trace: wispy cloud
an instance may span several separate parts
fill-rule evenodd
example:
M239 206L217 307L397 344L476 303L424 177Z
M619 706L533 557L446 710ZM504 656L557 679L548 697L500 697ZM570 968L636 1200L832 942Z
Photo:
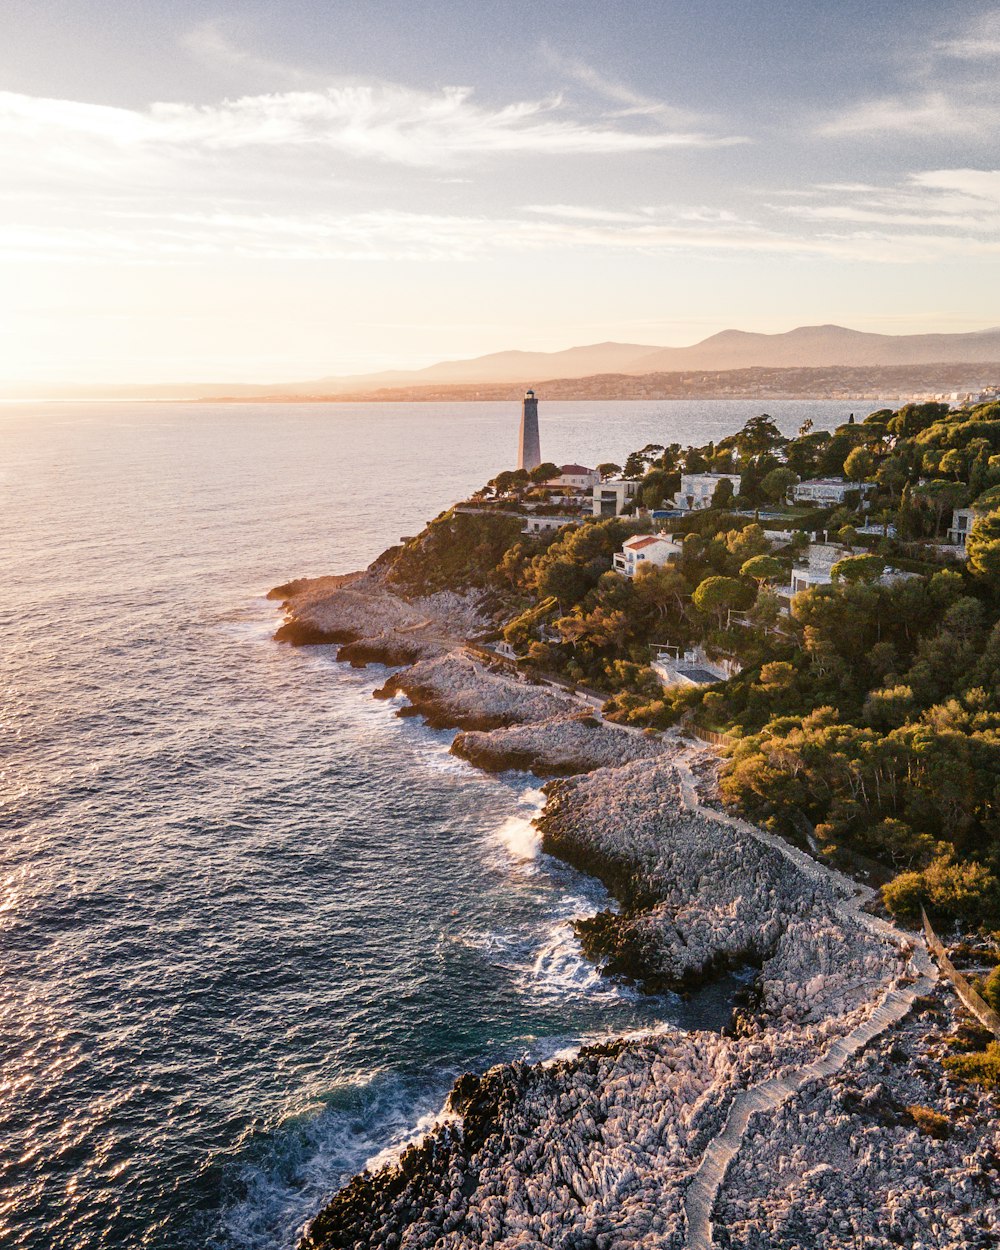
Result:
M960 60L970 60L974 61L1000 59L1000 13L994 12L982 16L972 23L960 34L950 39L938 41L933 47L944 56Z
M707 119L689 110L637 91L627 84L613 79L584 60L566 56L546 43L541 48L544 59L561 77L581 85L597 96L618 106L612 116L621 117L643 116L655 118L666 124L685 128L705 127Z
M917 138L950 137L962 140L994 142L1000 125L1000 94L996 88L998 61L1000 57L1000 14L991 14L955 30L951 38L929 41L899 58L897 64L902 67L897 88L861 101L819 121L816 132L825 137L910 136Z
M181 48L199 62L225 74L244 76L249 75L266 79L272 84L303 86L316 85L318 76L288 63L262 56L243 47L226 33L219 18L198 23L183 34L179 41Z
M995 135L1000 117L1000 107L992 99L970 98L970 91L931 89L888 96L866 101L821 124L817 133L829 137L871 135L951 136L977 139Z
M143 111L0 92L0 139L31 145L37 158L79 159L80 144L88 144L92 161L100 158L100 147L109 160L131 152L219 152L268 148L316 150L345 157L416 167L448 166L488 156L520 154L598 156L653 152L728 142L726 138L660 127L636 129L613 120L575 115L560 95L490 107L477 104L469 87L447 87L433 93L393 84L358 82L332 86L322 91L292 91L227 99L216 104L154 103Z
M923 171L912 174L902 184L882 187L860 184L834 184L820 185L802 194L803 203L783 204L779 211L809 222L847 222L888 227L902 226L930 230L946 227L957 238L985 234L1000 238L1000 170L955 169Z
M586 206L556 205L496 217L387 210L337 214L319 212L175 211L120 212L93 226L62 223L20 225L0 230L0 254L150 265L185 263L220 256L297 261L469 261L506 252L562 251L648 255L686 252L708 255L801 255L880 264L963 257L1000 258L1000 240L969 227L957 212L932 223L949 229L912 229L911 214L860 210L857 217L838 217L832 205L828 211L794 212L785 205L784 222L747 220L714 210L655 208L632 214L595 210ZM929 193L948 194L949 171L925 176ZM823 223L819 230L790 229L789 217ZM953 171L957 188L964 171ZM845 223L859 228L837 229Z

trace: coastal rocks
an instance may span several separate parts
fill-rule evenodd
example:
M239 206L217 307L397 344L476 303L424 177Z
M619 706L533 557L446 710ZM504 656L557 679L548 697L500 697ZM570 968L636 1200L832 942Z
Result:
M669 747L656 757L548 785L549 802L540 821L544 849L603 879L622 905L620 913L608 913L580 925L581 937L591 953L606 958L610 969L657 990L689 987L722 968L750 962L761 966L761 1010L788 1019L811 1020L853 1008L898 961L897 953L881 939L837 917L833 892L823 879L807 875L772 846L685 806Z
M408 599L387 587L380 573L373 567L370 571L334 577L293 581L270 592L270 597L282 598L286 619L274 635L275 640L297 646L335 644L341 647L338 657L358 667L373 663L396 666L443 653L486 626L477 597L444 592L421 598Z
M462 1116L461 1125L441 1123L421 1145L409 1149L395 1165L356 1178L310 1226L302 1243L303 1250L330 1250L334 1247L463 1250L475 1247L550 1247L613 1250L683 1246L683 1181L707 1134L714 1132L721 1115L720 1097L730 1068L730 1043L712 1034L686 1035L671 1032L639 1041L581 1051L577 1058L552 1064L510 1064L458 1081L448 1107Z
M1000 1237L1000 1120L995 1098L966 1099L948 1079L936 1058L944 1028L912 1015L894 1031L877 1040L827 1084L806 1087L769 1116L750 1123L741 1150L725 1178L715 1215L716 1244L734 1250L777 1250L808 1246L821 1250L892 1245L929 1250L962 1250L996 1245ZM945 1130L931 1133L921 1126L936 1116L945 1122Z
M512 769L531 771L541 777L566 776L605 767L622 765L636 759L653 757L663 751L659 740L607 726L585 710L562 714L544 721L514 725L489 731L469 731L458 734L451 748L453 753L487 771L497 772Z
M546 721L578 706L567 696L530 682L520 674L501 667L489 668L465 650L455 650L444 655L421 661L390 678L375 697L388 698L398 693L405 695L431 727L490 730L515 724Z

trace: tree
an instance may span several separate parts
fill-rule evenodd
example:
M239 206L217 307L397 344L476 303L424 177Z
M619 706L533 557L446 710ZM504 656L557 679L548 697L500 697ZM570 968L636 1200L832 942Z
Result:
M844 474L850 480L860 483L864 481L874 473L875 467L874 457L867 448L858 446L854 448L847 456L844 462Z
M1000 509L977 517L967 539L966 548L970 570L977 576L1000 585Z
M753 557L744 562L740 570L741 577L749 578L757 583L759 588L764 583L782 576L785 570L782 561L771 555L762 554Z
M621 466L613 462L604 462L597 465L597 471L600 475L602 480L606 480L622 473Z
M913 493L918 499L932 509L934 516L934 535L939 536L942 520L945 512L964 505L967 498L967 489L963 484L943 479L935 479L917 486Z
M836 536L839 542L849 549L853 548L858 543L859 537L856 527L852 525L845 525L838 530Z
M692 602L697 609L706 615L715 615L721 630L728 612L746 599L746 588L738 579L721 576L712 576L703 580L692 594Z
M727 477L720 479L714 490L711 503L712 508L725 509L729 506L734 496L734 490L732 481Z
M633 479L641 477L644 473L646 469L646 461L642 454L638 452L631 452L626 459L622 472L623 477L627 479Z
M560 476L561 470L557 465L552 462L544 462L530 471L530 477L532 482L536 484L542 484L552 481Z
M741 454L750 457L757 457L789 441L782 434L769 414L764 414L748 419L736 437L736 444Z
M888 422L889 432L902 437L912 437L939 421L949 413L949 404L932 402L924 404L906 404Z
M953 448L946 451L942 457L938 469L943 473L952 473L957 481L961 479L965 468L965 458L958 449Z
M786 467L779 467L769 472L762 480L760 488L765 497L773 503L782 503L791 489L799 480L798 474Z
M698 473L707 471L709 466L706 458L699 448L690 447L684 454L682 463L684 472L689 473Z
M662 469L653 469L648 472L642 481L641 490L641 499L644 506L651 509L659 508L670 488L670 475Z
M854 584L859 583L871 583L877 580L885 570L885 563L880 557L873 555L846 556L831 567L831 575L835 581L843 581Z

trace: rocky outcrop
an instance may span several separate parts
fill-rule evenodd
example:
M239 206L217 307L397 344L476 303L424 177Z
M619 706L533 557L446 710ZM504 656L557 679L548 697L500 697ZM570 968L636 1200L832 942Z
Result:
M408 598L387 586L381 573L375 566L366 572L336 577L294 581L270 591L270 597L281 597L286 619L274 635L275 640L295 645L340 644L340 656L357 667L376 662L389 665L408 664L425 657L438 655L460 644L471 633L481 632L490 623L478 610L482 596L463 596L444 591L433 596Z
M533 772L540 777L561 777L594 770L601 767L618 766L636 759L653 757L662 751L659 739L625 731L610 726L582 708L539 722L512 725L490 731L469 731L458 734L451 748L453 753L487 771L497 772L512 769Z
M761 964L762 1009L805 1020L853 1006L896 956L884 941L836 915L834 891L821 875L811 879L774 848L684 805L678 773L667 749L656 757L549 785L549 802L540 821L544 849L603 879L622 904L621 911L584 924L581 932L594 955L611 957L612 969L639 978L654 989L689 987L721 968L747 962Z
M376 696L384 698L403 693L432 727L486 731L515 724L545 721L578 706L569 697L546 686L534 684L499 661L491 668L465 650L456 650L417 663L402 672L392 675Z
M934 1247L938 1250L984 1250L1000 1241L1000 1125L995 1104L949 1081L939 1061L944 1035L953 1028L941 990L928 1005L877 1040L829 1081L809 1083L776 1109L748 1125L747 1139L725 1178L714 1217L715 1244L734 1250L781 1250L807 1246L822 1250L870 1246Z

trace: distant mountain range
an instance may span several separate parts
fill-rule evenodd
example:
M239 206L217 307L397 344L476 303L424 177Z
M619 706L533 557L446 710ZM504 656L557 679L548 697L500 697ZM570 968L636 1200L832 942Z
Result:
M553 352L505 351L466 360L445 361L419 370L398 370L350 376L330 376L294 384L236 384L210 383L6 388L5 395L14 398L42 395L54 398L204 398L259 399L267 397L289 399L346 397L361 398L381 392L506 384L539 386L547 380L569 381L607 375L634 377L702 371L714 374L755 369L813 369L943 365L1000 365L1000 326L971 333L900 335L871 334L833 325L801 327L774 335L727 329L689 347L668 347L608 342Z

